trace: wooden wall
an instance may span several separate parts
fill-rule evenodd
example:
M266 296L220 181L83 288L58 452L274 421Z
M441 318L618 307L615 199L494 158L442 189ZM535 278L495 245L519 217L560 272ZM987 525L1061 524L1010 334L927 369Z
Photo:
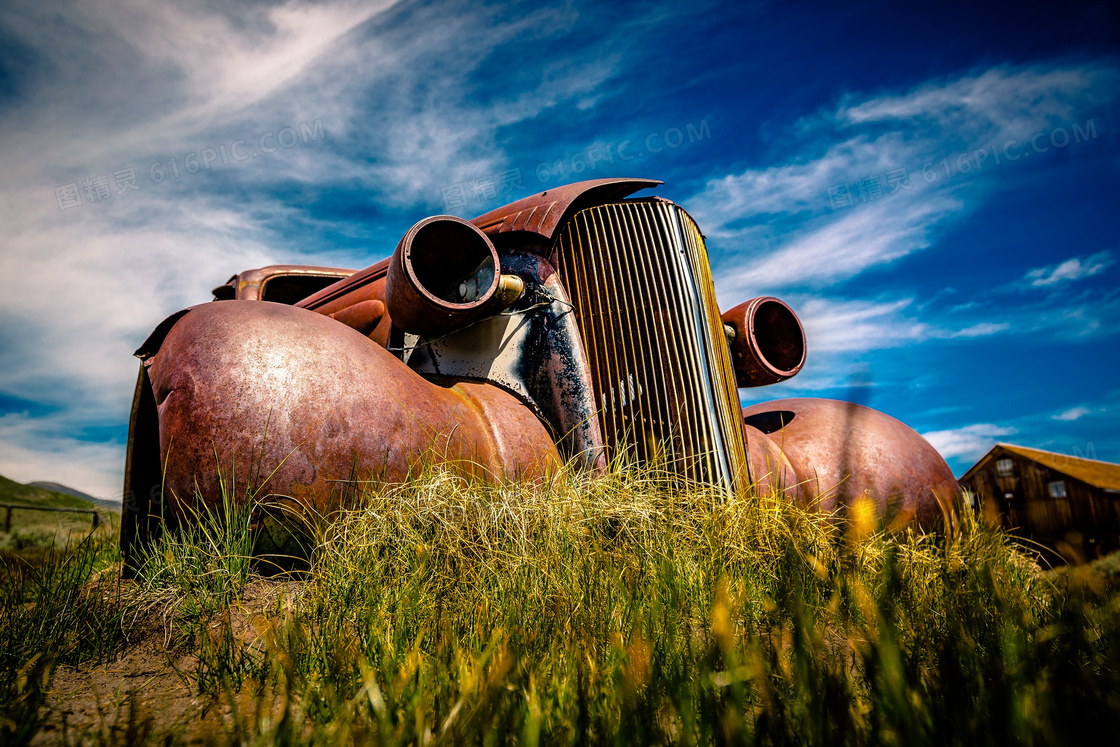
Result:
M985 458L980 468L961 483L978 498L976 509L983 511L986 520L1040 543L1060 553L1067 561L1074 562L1090 559L1120 548L1120 496L1111 496L1104 491L1042 465L1016 453L997 448ZM1053 481L1064 481L1067 495L1062 498L1051 498L1048 484ZM1000 476L997 464L1003 458L1010 458L1013 463L1012 475Z

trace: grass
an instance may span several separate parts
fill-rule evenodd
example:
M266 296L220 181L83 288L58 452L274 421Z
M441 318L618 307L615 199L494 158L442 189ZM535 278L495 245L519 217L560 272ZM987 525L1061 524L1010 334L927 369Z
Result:
M0 526L0 550L14 550L18 551L36 548L44 549L69 544L73 538L86 536L91 528L92 516L87 514L16 509L11 510L10 532L4 532ZM9 503L36 506L85 509L98 508L92 503L77 497L35 486L22 484L0 475L0 503ZM120 515L103 508L99 508L101 520L110 523L114 532ZM8 509L0 509L1 521Z
M887 534L866 523L845 528L769 495L729 499L710 490L682 488L660 474L620 470L599 479L568 472L542 484L479 486L445 471L431 470L398 487L366 486L360 508L329 517L305 517L297 535L309 537L309 570L260 579L272 566L252 560L249 512L228 499L222 512L201 514L191 531L165 538L147 555L139 580L108 597L88 582L94 563L114 560L91 545L75 550L92 558L80 572L57 562L41 571L43 593L3 591L40 624L65 601L96 625L124 630L137 609L158 609L170 623L169 649L190 655L180 674L201 702L211 704L205 739L244 743L440 743L1047 744L1074 742L1111 727L1120 704L1120 601L1091 567L1048 576L1008 536L965 517L954 536ZM56 631L21 637L5 613L0 640L13 683L2 691L4 714L21 714L50 701L42 695L52 661L82 662L113 655ZM192 733L168 728L154 716L141 732L151 740L185 741ZM4 743L29 737L30 726Z
M58 662L79 665L109 659L121 635L123 619L115 566L116 544L113 537L105 532L90 532L86 537L66 547L36 547L22 552L0 551L0 653L0 744L19 744L34 735L46 720L41 705L53 669Z
M0 475L0 502L5 502L60 507L83 508L93 508L93 504L80 498L34 486L22 484Z

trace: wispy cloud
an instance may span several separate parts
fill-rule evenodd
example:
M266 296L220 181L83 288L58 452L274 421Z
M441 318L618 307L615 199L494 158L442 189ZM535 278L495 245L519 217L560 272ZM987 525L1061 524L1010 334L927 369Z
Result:
M842 391L853 365L869 365L883 385L899 391L915 385L913 376L901 376L898 364L876 364L899 356L879 352L921 345L950 345L984 338L1014 335L1068 341L1120 332L1120 298L1107 289L1079 294L1054 294L1027 303L1008 298L1008 290L1066 288L1075 280L1101 274L1113 261L1107 250L1032 270L1007 262L1008 275L963 297L891 268L892 264L934 247L969 218L975 218L997 191L1019 189L1021 173L1005 159L998 166L992 153L1012 139L1025 144L1036 133L1061 128L1068 134L1120 98L1120 71L1109 65L1037 66L999 66L963 76L930 81L901 92L845 95L835 107L803 118L762 152L770 159L739 172L714 177L686 204L705 227L715 256L714 274L721 301L727 305L755 295L776 294L788 301L803 319L808 343L808 362L800 377L782 385L785 392L809 393ZM1016 432L1013 427L988 423L929 433L948 458L978 455L999 436ZM860 282L874 270L870 287L883 288L882 276L891 278L890 291L868 291ZM968 161L966 173L955 166L958 158Z
M947 226L977 209L985 195L1006 185L1007 170L995 167L992 154L986 149L981 163L976 151L1004 144L1011 137L1023 143L1045 127L1081 125L1100 105L1115 101L1120 93L1120 72L1110 67L1004 67L957 79L930 82L903 93L862 98L849 94L834 110L802 119L777 162L714 178L687 205L696 213L725 257L717 266L717 279L728 292L768 292L797 287L823 288L928 247ZM959 158L968 161L967 168L944 174L936 164L944 157L949 167ZM840 203L830 200L829 188L847 188ZM874 179L863 194L854 186L866 176Z
M976 293L969 302L944 309L939 313L943 319L953 317L988 318L977 327L981 331L993 323L1020 337L1030 337L1038 341L1067 343L1073 341L1103 338L1120 333L1120 289L1112 288L1082 289L1074 293L1067 285L1043 286L1048 292L1040 298L1036 296L1023 296L1021 291L1034 289L1020 280L1005 285ZM1013 291L1018 298L1009 298L1008 291Z
M1092 413L1092 410L1083 406L1078 406L1066 410L1058 414L1053 416L1053 420L1064 421L1074 421Z
M98 440L77 438L69 417L61 414L33 418L21 413L10 413L0 416L0 474L20 482L40 480L56 481L104 498L120 498L124 479L120 444Z
M360 25L391 6L391 2L370 4L290 2L279 6L256 3L210 4L96 0L57 4L19 3L4 16L9 31L43 61L50 78L31 90L31 101L8 116L6 134L23 147L4 150L8 167L59 176L68 170L179 151L190 142L233 124L247 124L262 132L278 113L290 118L292 102L283 100L284 94L330 67L334 54L354 43L345 37Z
M1017 429L990 423L980 423L952 429L931 431L921 434L947 459L964 459L975 461L997 443L997 438L1018 433Z
M934 445L959 474L969 467L998 441L1012 441L1017 444L1063 454L1116 461L1114 453L1096 453L1105 443L1093 440L1091 433L1112 433L1117 426L1116 391L1104 396L1099 405L1079 405L1055 414L1051 409L1017 413L998 423L989 422L970 424L955 428L928 430L922 434ZM1095 422L1092 428L1083 421L1091 415ZM969 406L963 412L975 409Z
M836 113L836 121L853 127L877 123L903 123L909 130L915 122L933 126L941 132L953 132L960 141L980 146L1004 138L1022 138L1038 129L1071 122L1116 97L1120 76L1112 67L1057 67L1038 65L1018 67L999 66L954 80L930 81L902 95L888 94L860 100L850 94Z
M853 211L807 228L803 235L797 236L736 272L720 268L721 289L728 294L754 293L792 286L821 288L854 276L871 267L888 262L929 246L931 230L939 221L960 208L960 202L946 196L924 201L905 199L892 203L883 202L861 211Z
M611 124L632 135L629 104L641 109L648 90L618 106L620 72L632 71L645 34L675 27L677 6L665 3L631 23L577 23L595 11L579 5L518 7L476 4L281 0L277 2L98 0L43 3L14 0L0 19L4 44L35 65L5 68L0 130L0 394L44 405L50 416L6 415L0 432L0 472L48 479L34 466L79 458L95 466L65 479L93 492L115 491L124 446L119 442L137 364L129 354L163 315L208 298L208 289L236 271L281 260L357 266L381 258L411 221L443 209L439 187L508 167L519 133L527 132L561 155L570 136L579 148L611 132L571 134L566 115L609 108ZM852 353L1045 328L1071 334L1102 334L1120 325L1120 298L1072 298L1016 316L983 304L946 311L908 285L857 293L837 286L927 250L1002 183L995 169L929 184L920 175L925 162L1082 118L1088 109L1116 100L1117 73L1109 66L1001 66L896 92L850 94L810 117L778 124L784 136L752 152L755 163L730 174L717 172L688 204L708 234L721 300L781 290L802 314L809 332L811 367L797 382L829 384ZM327 136L313 144L153 183L148 169L244 138L250 151L260 134L319 120ZM53 187L134 165L142 188L64 213L57 208ZM899 169L909 170L906 185L882 183L882 197L833 210L827 188ZM1085 248L1077 264L1041 267L1039 289L1065 289L1113 260ZM1003 282L1022 281L1029 267L1019 267ZM352 211L340 221L331 210Z
M1084 259L1074 257L1064 261L1058 265L1032 269L1025 274L1024 281L1034 287L1041 287L1057 285L1074 281L1099 274L1109 267L1114 262L1110 251L1102 251L1089 256Z
M93 492L115 491L123 461L122 433L137 365L129 354L160 319L179 308L208 299L208 290L236 271L293 259L307 252L308 233L285 231L286 226L321 220L287 200L287 192L348 190L394 216L369 231L403 231L414 218L435 212L443 183L492 171L506 159L498 138L505 128L537 117L560 104L593 101L629 42L616 43L606 55L589 46L573 47L563 66L542 57L520 66L526 84L509 91L483 91L474 76L496 53L570 31L573 9L537 9L515 14L463 2L432 6L388 2L178 3L94 0L46 5L22 1L5 10L0 32L39 62L36 74L14 82L19 97L0 102L0 221L6 227L0 250L0 393L53 407L51 419L12 415L0 431L0 451L12 455L0 468L31 479L63 479L32 468L68 452L96 464L76 487ZM255 151L259 135L321 120L325 136L316 142L218 167L189 171L184 156L244 139L244 151ZM84 179L130 166L140 188L61 212L53 188ZM345 260L321 250L311 263L363 266L391 250L396 234ZM118 423L96 448L76 434L105 423ZM319 224L309 240L319 249L338 226ZM158 162L168 176L156 184L148 166Z
M890 300L841 299L795 295L790 297L796 308L806 330L807 338L812 341L812 350L826 353L862 351L866 352L937 339L973 338L997 334L1009 329L1008 323L979 322L956 327L935 325L921 320L914 314L913 298Z

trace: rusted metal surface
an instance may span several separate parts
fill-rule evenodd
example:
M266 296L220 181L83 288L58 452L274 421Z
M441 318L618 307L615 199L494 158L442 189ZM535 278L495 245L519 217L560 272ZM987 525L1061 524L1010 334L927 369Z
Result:
M657 180L622 178L612 178L584 181L557 187L522 199L475 218L472 222L503 248L515 241L526 242L541 248L549 248L558 230L573 214L586 207L621 200L637 191L663 184Z
M861 406L827 400L793 399L740 409L736 386L763 386L795 375L804 364L806 347L803 327L787 304L768 296L748 301L720 315L701 231L683 209L661 198L623 199L657 180L601 179L551 189L469 221L442 215L419 222L404 235L392 257L360 271L280 265L244 272L216 290L227 299L178 312L161 323L136 353L143 360L130 425L122 538L126 553L158 536L161 492L167 519L186 519L196 494L214 505L234 475L239 499L251 482L257 496L326 511L353 498L355 481L400 481L423 462L443 462L482 480L534 479L574 456L588 469L601 471L612 453L675 469L688 479L719 484L730 492L781 490L792 500L840 515L866 495L895 529L913 520L932 526L955 507L956 483L945 462L921 436L892 418ZM269 298L269 283L289 278L291 287L276 286L279 303L245 303ZM330 284L310 294L298 279Z
M777 450L784 456L797 479L790 496L804 505L843 517L856 498L867 497L873 501L879 515L891 528L901 528L916 519L922 526L932 527L953 514L959 502L959 491L953 473L939 453L913 429L883 413L857 404L826 399L797 398L756 404L742 410L753 460L756 464ZM782 476L785 488L791 488L788 474Z
M364 300L376 299L384 301L384 281L388 271L389 259L384 259L360 271L354 272L347 277L298 302L297 307L310 309L328 315L345 307ZM362 292L355 296L350 294Z
M457 332L415 342L405 356L409 366L423 374L447 374L490 381L520 396L550 427L563 457L578 460L586 468L599 471L607 466L592 380L582 339L571 310L571 302L551 263L534 254L507 254L502 256L503 277L515 277L524 289L517 303L501 314L491 316Z
M359 302L351 306L346 307L327 316L346 325L367 336L374 331L385 315L386 309L384 303L378 299L372 299Z
M790 500L805 505L804 492L801 486L801 478L791 463L788 455L783 452L779 445L766 436L763 432L744 424L743 428L750 464L751 486L755 494L762 496L774 494L781 495Z
M334 318L341 314L343 323L348 319L355 321L345 310L375 301L385 305L385 287L390 259L385 259L353 274L300 301L294 305ZM368 331L359 330L382 347L388 347L391 329L391 320L385 311ZM372 311L376 307L364 307Z
M558 465L560 457L545 426L511 395L487 384L425 380L368 338L312 311L274 304L217 302L189 309L144 361L158 418L159 460L166 473L167 511L171 517L184 518L196 492L212 503L220 499L220 473L228 483L236 471L238 497L251 482L259 494L286 495L325 512L335 506L352 480L400 481L424 462L448 463L481 479L530 479Z
M500 265L497 252L485 234L469 222L450 216L436 216L417 222L401 239L389 262L385 288L387 309L395 325L406 332L422 335L444 334L467 325L487 314L499 285Z
M756 298L738 305L722 315L722 321L734 330L734 336L729 345L736 373L736 380L739 387L747 388L774 384L796 375L804 365L806 354L806 342L803 328L797 316L788 305L776 298L766 296Z
M290 298L290 293L281 291L275 294L284 298L269 298L268 292L270 283L291 279L299 281L312 292L353 274L354 270L339 268L303 265L279 264L245 271L233 276L224 284L212 290L215 300L272 300L290 304L299 299Z
M604 438L613 455L622 453L639 462L663 464L696 481L717 484L731 491L744 487L749 480L733 374L701 235L683 209L666 202L638 201L587 208L576 214L559 233L555 250L559 275L569 292L588 356Z

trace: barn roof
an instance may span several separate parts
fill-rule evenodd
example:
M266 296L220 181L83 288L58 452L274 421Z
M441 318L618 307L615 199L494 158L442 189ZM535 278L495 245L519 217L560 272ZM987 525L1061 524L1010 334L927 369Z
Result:
M1019 455L1036 462L1046 467L1099 488L1113 490L1120 490L1120 464L1117 464L1094 460L999 442L994 448L966 473L966 477L997 450L1002 449Z

